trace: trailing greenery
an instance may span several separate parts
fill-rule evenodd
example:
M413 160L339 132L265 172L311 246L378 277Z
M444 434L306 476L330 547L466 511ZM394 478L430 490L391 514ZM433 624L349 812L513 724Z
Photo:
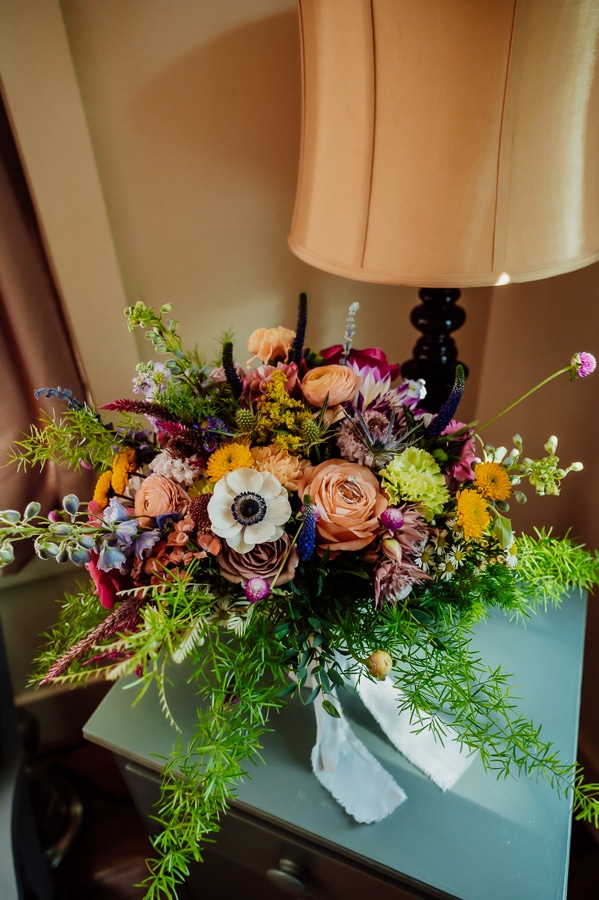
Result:
M32 425L29 434L14 442L9 461L24 469L35 466L42 467L50 461L58 466L77 471L83 467L101 470L109 466L120 442L126 443L124 436L120 439L118 434L105 426L91 407L85 405L78 408L66 408L60 412L60 416L41 413L39 426Z
M475 647L475 626L492 613L522 620L561 601L567 588L590 590L599 583L599 554L545 531L515 538L508 514L510 502L523 500L526 485L540 494L557 495L565 475L582 469L582 463L560 464L555 435L546 440L542 459L529 459L517 434L512 451L482 443L476 424L462 424L455 418L464 387L463 371L458 366L453 390L436 415L425 412L421 382L393 383L400 374L381 349L353 350L357 303L350 307L343 342L314 354L306 349L307 301L301 294L296 329L256 327L246 342L253 363L237 363L230 334L222 337L217 365L206 365L195 350L185 350L169 304L156 313L140 302L126 311L129 329L142 328L162 362L139 363L133 383L134 399L118 399L102 408L118 414L118 425L103 424L96 412L59 387L39 392L68 403L60 419L47 417L13 448L13 461L22 467L50 462L71 468L93 466L98 477L88 504L71 493L47 517L35 501L24 510L0 510L0 566L13 562L15 541L30 540L38 556L87 567L93 584L65 597L60 617L36 663L36 681L70 683L94 677L134 676L138 699L152 688L173 731L174 748L164 765L153 858L144 884L149 900L173 897L212 835L250 765L260 762L261 741L271 717L291 696L306 704L319 700L330 716L339 716L339 691L359 678L392 677L398 689L398 710L410 717L414 731L428 730L441 742L451 736L479 754L484 767L500 778L524 776L545 781L572 803L577 815L599 827L599 785L585 784L579 767L561 757L536 724L519 711L509 675L485 662ZM183 662L191 667L199 711L191 735L182 734L169 700L169 671ZM556 373L576 380L592 373L596 358L582 351Z
M583 590L592 591L597 582L599 567L599 554L598 550L590 551L582 544L571 539L567 533L563 538L554 536L551 529L547 530L534 528L534 535L523 534L517 539L518 553L518 574L521 581L521 591L527 607L531 609L559 605L563 597L563 585L574 585Z

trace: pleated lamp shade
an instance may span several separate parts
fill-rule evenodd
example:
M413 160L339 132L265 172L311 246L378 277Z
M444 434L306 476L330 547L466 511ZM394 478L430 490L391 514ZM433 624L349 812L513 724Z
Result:
M599 0L299 0L303 69L303 125L297 196L289 242L294 253L309 264L339 275L370 282L437 287L465 287L544 278L585 266L599 258Z

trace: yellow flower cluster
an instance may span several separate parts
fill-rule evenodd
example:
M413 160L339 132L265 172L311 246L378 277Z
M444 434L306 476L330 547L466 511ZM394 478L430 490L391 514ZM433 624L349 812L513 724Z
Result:
M474 471L474 483L479 493L488 500L493 501L504 501L508 499L512 491L512 488L509 476L505 469L497 463L493 462L481 462L476 465Z
M456 494L457 504L457 519L466 540L477 540L481 538L490 523L490 517L487 502L484 497L475 490L461 490Z
M211 482L217 482L225 475L240 468L250 468L254 467L254 459L250 450L246 443L238 442L230 442L220 447L212 453L208 460L206 470L208 477Z
M103 509L107 506L110 494L123 495L127 487L130 475L136 471L137 461L135 450L131 448L125 448L116 454L113 461L112 467L100 475L94 489L93 500Z
M302 401L290 397L285 387L286 377L283 372L274 372L271 378L264 384L262 396L258 402L257 419L255 434L258 443L273 443L278 449L292 453L298 451L305 442L305 438L303 433L305 424L312 421L312 417Z

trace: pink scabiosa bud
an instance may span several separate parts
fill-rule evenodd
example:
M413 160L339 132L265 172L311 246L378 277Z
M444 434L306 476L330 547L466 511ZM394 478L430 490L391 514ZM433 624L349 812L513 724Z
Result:
M247 580L244 585L244 591L249 602L254 603L267 597L270 592L270 587L269 583L266 579L259 576L255 576Z
M594 372L596 365L596 359L591 353L585 352L581 352L574 354L571 360L572 368L570 376L571 380L574 380L586 377Z
M382 527L392 532L399 530L404 525L404 515L402 511L395 507L389 507L383 511L379 517Z

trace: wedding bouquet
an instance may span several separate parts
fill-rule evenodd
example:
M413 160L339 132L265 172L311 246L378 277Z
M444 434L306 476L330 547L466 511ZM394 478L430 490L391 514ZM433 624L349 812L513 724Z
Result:
M459 366L451 396L436 414L425 411L423 382L398 381L399 371L380 348L354 349L356 304L351 306L342 343L317 352L306 348L307 302L301 294L296 329L258 327L247 341L249 360L237 363L230 338L223 338L221 358L212 366L184 348L168 305L156 313L141 302L126 311L129 328L143 327L161 361L138 364L132 399L120 399L102 408L118 421L105 422L97 411L59 387L39 391L62 406L14 445L14 460L22 467L49 462L98 472L94 496L85 503L71 493L46 518L35 501L23 511L0 511L0 562L10 564L15 540L32 540L38 557L80 565L90 577L63 600L59 621L39 655L36 682L73 682L137 674L141 692L156 683L164 712L176 730L166 691L169 665L191 661L200 712L192 741L176 745L164 772L155 860L148 862L147 897L174 896L191 860L201 859L202 838L213 832L250 759L257 757L270 716L293 695L338 717L337 694L349 681L389 679L401 689L398 713L409 713L415 731L426 726L441 741L450 727L459 745L478 752L484 766L498 773L546 778L573 803L577 816L599 824L598 785L585 785L578 767L562 761L536 725L518 714L502 670L488 668L470 645L473 625L495 607L516 618L562 600L567 585L589 590L599 581L599 558L569 538L545 532L515 536L509 518L509 503L523 501L526 485L541 494L558 494L562 478L582 465L559 466L556 437L549 437L540 460L525 456L519 435L511 448L489 446L480 436L485 426L460 422L456 416L465 381ZM592 354L579 352L557 375L583 378L596 368Z

